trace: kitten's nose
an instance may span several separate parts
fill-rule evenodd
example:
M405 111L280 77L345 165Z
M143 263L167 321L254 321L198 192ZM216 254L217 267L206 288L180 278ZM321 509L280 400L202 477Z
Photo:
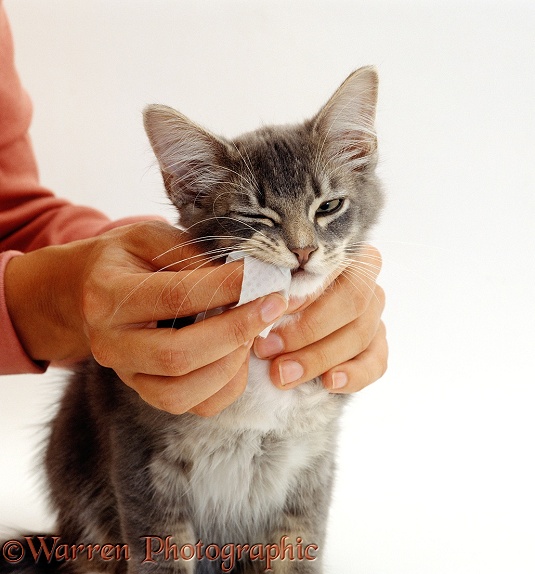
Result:
M296 255L299 264L302 268L309 260L311 254L318 248L314 246L306 246L308 247L291 249L292 253Z

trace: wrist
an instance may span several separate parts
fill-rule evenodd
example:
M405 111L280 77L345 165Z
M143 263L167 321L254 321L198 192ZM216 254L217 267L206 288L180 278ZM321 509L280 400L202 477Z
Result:
M91 240L73 242L63 246L46 247L14 258L7 264L4 276L6 305L15 331L24 350L35 361L70 361L82 359L90 353L89 344L84 333L80 304L81 280L83 276L83 270Z

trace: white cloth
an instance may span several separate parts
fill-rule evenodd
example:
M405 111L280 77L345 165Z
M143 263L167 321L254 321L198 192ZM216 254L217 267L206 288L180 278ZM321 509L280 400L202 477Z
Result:
M227 262L244 259L244 270L242 286L239 300L236 306L239 306L269 294L277 292L282 294L288 300L291 278L291 270L266 263L249 255L241 251L236 251L230 253L227 257ZM225 310L221 308L211 310L205 313L200 313L196 318L196 322L214 315L219 314ZM264 338L268 335L274 325L269 325L258 335Z
M227 258L227 262L244 258L244 272L242 286L239 300L237 306L239 306L271 293L279 292L288 300L291 278L291 272L289 268L283 268L267 263L248 255L241 251L237 251L229 254ZM259 334L263 338L267 337L273 326L272 324Z

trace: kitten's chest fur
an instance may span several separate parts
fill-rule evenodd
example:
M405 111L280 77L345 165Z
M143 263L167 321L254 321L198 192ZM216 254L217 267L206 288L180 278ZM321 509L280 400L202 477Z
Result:
M278 516L284 509L289 492L299 488L303 470L311 466L312 461L334 447L333 436L336 431L336 422L343 398L328 393L317 380L288 391L282 391L273 386L269 378L269 362L260 360L251 354L248 384L243 396L216 417L203 419L193 418L182 419L170 427L164 439L165 446L151 464L151 471L156 489L166 497L172 498L179 493L184 493L189 507L194 508L194 527L199 536L221 543L250 539L263 535L272 517ZM186 470L181 485L176 481L177 469Z

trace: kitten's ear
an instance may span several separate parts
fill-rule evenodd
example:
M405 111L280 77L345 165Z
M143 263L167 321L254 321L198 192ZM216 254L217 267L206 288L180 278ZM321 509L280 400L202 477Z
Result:
M161 105L148 105L143 112L145 129L161 169L166 189L171 200L179 208L209 194L214 185L222 180L225 175L222 165L225 157L225 143L172 108Z
M363 67L352 73L342 84L319 113L314 120L314 127L320 151L326 162L346 166L353 171L360 171L372 158L377 146L377 142L374 126L378 87L378 77L374 67Z

